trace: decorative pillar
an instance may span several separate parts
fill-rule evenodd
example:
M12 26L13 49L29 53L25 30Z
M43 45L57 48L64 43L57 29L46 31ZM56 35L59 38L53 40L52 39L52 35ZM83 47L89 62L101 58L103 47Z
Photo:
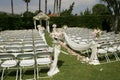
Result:
M36 31L36 20L34 20L34 27Z
M49 21L48 19L46 22L47 31L50 32Z
M39 23L42 27L42 20L40 18Z
M55 24L52 25L53 29L53 33L57 31L56 30L57 25Z

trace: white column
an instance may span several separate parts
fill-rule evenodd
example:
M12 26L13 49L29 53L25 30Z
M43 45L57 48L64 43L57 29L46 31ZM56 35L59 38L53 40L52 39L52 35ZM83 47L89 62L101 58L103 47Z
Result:
M53 33L57 31L56 30L57 25L55 24L52 25L53 29Z
M42 27L42 20L40 18L39 23Z
M36 30L36 20L34 20L34 27Z
M46 22L47 31L50 32L49 21L48 19Z

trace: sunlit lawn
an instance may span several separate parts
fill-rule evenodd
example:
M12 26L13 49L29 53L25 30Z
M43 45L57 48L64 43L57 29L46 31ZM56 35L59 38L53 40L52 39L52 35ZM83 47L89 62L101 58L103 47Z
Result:
M60 70L60 72L52 77L51 79L54 80L120 80L120 62L116 62L105 64L95 66L93 65L89 65L85 63L81 63L80 61L77 61L75 56L67 55L66 55L62 53L61 53L59 57L58 65ZM5 80L14 80L15 78L15 72L13 72L9 74L8 74L6 78L5 76ZM30 73L34 71L28 71L30 72L26 72L24 76L24 78L29 78L33 77L32 73ZM43 80L50 80L50 78L45 78L47 79L40 79Z

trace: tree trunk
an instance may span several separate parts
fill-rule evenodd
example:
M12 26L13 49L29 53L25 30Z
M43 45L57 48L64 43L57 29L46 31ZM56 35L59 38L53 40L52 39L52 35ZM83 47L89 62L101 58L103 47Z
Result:
M13 6L13 0L11 0L11 9L12 15L14 15Z
M26 2L26 10L28 13L28 2Z
M56 0L54 0L54 9L53 13L55 14L55 10Z
M45 0L45 14L47 14L47 0Z
M56 0L56 13L58 16L58 0Z
M61 0L59 0L59 13L58 11L59 15L60 17L61 9Z
M114 27L115 33L118 33L118 22L119 18L116 14L115 19Z
M39 0L39 13L41 10L41 0Z

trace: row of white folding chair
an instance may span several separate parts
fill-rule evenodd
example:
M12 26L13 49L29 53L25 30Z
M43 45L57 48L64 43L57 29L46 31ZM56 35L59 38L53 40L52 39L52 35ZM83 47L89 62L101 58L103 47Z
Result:
M36 77L39 78L39 67L51 67L49 66L52 61L50 55L51 52L50 52L44 51L46 52L37 52L34 56L34 52L30 53L32 52L26 53L20 53L15 56L17 57L16 59L14 55L10 54L1 54L0 56L0 60L5 59L7 59L2 62L1 63L1 68L3 68L2 75L1 76L1 80L3 80L4 72L6 68L11 69L12 68L13 70L14 66L16 70L17 68L16 75L16 80L18 79L18 70L20 70L20 76L19 74L20 80L22 80L23 75L22 77L23 72L22 72L24 68L31 68L31 66L34 70L34 79L36 80ZM36 75L36 71L37 69L37 73ZM18 63L18 67L17 65Z
M109 57L110 54L114 55L115 59L117 60L115 61L120 61L120 59L117 53L117 51L120 51L120 42L115 42L117 43L111 43L113 44L107 43L102 43L102 44L98 46L98 50L97 51L98 55L102 55L105 56L105 57L107 61L107 62L111 62L110 58Z
M16 59L14 55L10 54L6 53L8 54L4 53L1 53L3 54L0 54L0 62L1 60L0 68L2 69L1 80L4 80L4 76L6 68L7 69L17 69L16 72L16 80L18 79L18 69L16 68L17 66L18 61Z
M38 80L39 76L39 67L47 67L45 66L49 67L48 64L49 66L52 61L51 60L50 53L52 52L46 52L48 51L43 52L39 51L39 52L34 53L36 54L22 54L18 55L18 58L22 59L20 63L19 62L20 70L20 80L22 80L22 70L26 67L27 68L31 67L29 68L33 67L34 71L34 79L36 80L36 77ZM37 74L36 72L37 69Z
M34 49L38 51L46 50L50 47L48 45L42 42L41 43L39 42L35 42L33 46L33 42L24 42L23 44L21 43L14 43L14 44L10 42L9 44L5 44L5 43L0 45L0 52L3 52L1 53L6 52L17 52L15 53L20 52L25 52L34 51Z

